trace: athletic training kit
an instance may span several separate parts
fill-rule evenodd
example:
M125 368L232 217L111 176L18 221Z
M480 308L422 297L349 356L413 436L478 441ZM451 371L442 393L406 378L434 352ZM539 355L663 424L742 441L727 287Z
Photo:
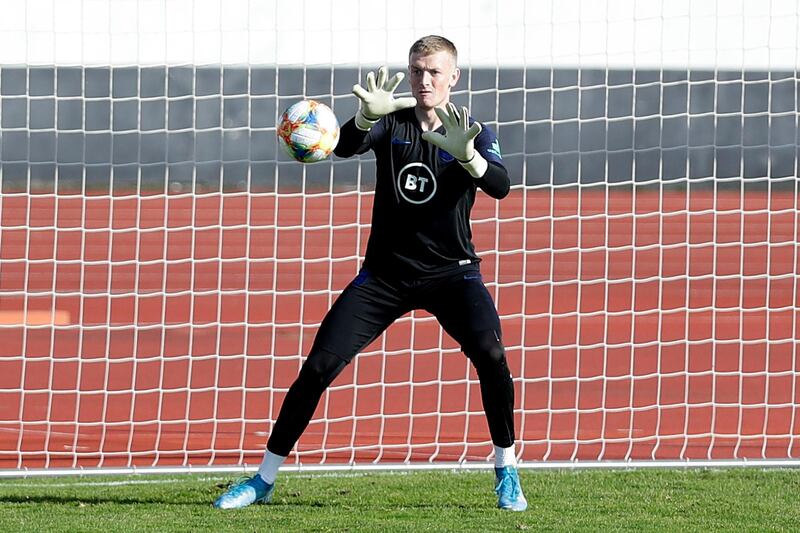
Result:
M373 150L376 156L377 174L371 229L362 270L340 295L326 315L300 373L286 395L267 444L268 452L285 459L308 425L324 391L348 363L394 321L414 309L425 309L437 318L444 330L457 341L473 364L479 379L482 399L492 440L496 447L513 451L495 471L498 508L520 511L528 507L514 466L513 447L515 439L513 415L514 389L503 346L500 322L494 303L482 280L470 230L470 214L478 188L497 200L508 194L510 184L495 133L484 126L474 141L474 148L488 163L488 168L481 178L473 178L453 156L422 138L423 133L412 107L386 115L366 131L358 128L353 118L341 128L340 142L333 153L343 158ZM225 492L215 503L217 508L230 509L270 500L274 488L257 475ZM274 465L268 470L274 473L278 468Z

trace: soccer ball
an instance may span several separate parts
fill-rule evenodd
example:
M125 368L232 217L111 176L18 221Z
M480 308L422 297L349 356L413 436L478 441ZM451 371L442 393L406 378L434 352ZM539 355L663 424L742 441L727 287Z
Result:
M309 163L323 160L329 156L335 147L339 139L339 123L332 110L324 104L313 100L302 100L290 106L281 117L277 132L279 142L295 160L305 163Z

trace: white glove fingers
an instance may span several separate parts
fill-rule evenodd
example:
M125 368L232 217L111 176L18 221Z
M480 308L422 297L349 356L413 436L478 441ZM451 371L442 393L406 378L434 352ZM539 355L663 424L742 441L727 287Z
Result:
M393 93L399 85L405 76L402 72L398 72L390 79L385 83L384 88L385 92Z
M458 118L458 114L455 105L452 103L447 103L447 109L448 117L452 126L458 126L459 122Z
M366 78L367 90L371 93L375 91L376 90L376 86L375 73L370 71L367 75Z
M480 123L474 122L471 127L467 130L466 135L466 141L469 142L475 139L480 133L482 129Z
M449 102L448 106L450 122L452 127L457 130L460 126L460 116L458 110L454 104L450 103Z
M468 110L466 106L462 106L461 111L461 125L465 131L469 128L469 114Z
M440 108L436 107L434 110L439 119L444 123L445 120L447 120L447 116L445 112L445 111Z
M362 101L364 101L368 98L369 94L369 92L359 85L357 84L353 86L352 93Z
M385 91L385 86L388 75L388 70L386 66L378 68L378 71L376 83L376 87L379 89L384 89Z
M446 130L452 126L451 119L449 113L442 108L436 107L434 110L439 119L445 127Z
M404 109L416 106L417 102L414 97L402 97L404 98L399 98L395 100L395 106L396 110Z
M446 138L441 134L437 132L427 131L422 134L422 139L440 148L444 149L444 145L446 144Z

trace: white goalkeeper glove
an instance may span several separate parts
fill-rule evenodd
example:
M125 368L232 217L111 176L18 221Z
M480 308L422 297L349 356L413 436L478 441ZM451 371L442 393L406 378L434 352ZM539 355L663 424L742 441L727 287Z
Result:
M474 149L474 140L482 130L481 124L476 121L469 127L469 115L467 107L462 107L460 113L453 103L447 103L446 110L436 107L435 111L445 129L445 135L432 131L424 132L421 137L427 141L452 155L475 179L483 176L488 168L488 162Z
M412 97L395 98L393 94L395 90L404 77L403 73L398 72L392 78L388 78L388 70L386 66L378 69L377 81L374 72L369 72L366 77L366 90L358 84L354 85L352 92L360 101L360 107L355 118L355 123L358 128L367 132L379 119L390 113L416 105L416 99Z

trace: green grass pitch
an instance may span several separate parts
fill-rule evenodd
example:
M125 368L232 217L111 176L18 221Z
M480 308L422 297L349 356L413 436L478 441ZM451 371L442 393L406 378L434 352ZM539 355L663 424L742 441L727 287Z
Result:
M672 470L656 469L617 471L577 470L520 471L530 509L522 514L496 510L491 471L431 471L330 474L284 474L279 478L273 503L234 511L217 511L210 504L235 476L218 475L104 476L0 479L0 531L282 531L566 531L792 531L800 525L800 470L733 469L713 470Z

